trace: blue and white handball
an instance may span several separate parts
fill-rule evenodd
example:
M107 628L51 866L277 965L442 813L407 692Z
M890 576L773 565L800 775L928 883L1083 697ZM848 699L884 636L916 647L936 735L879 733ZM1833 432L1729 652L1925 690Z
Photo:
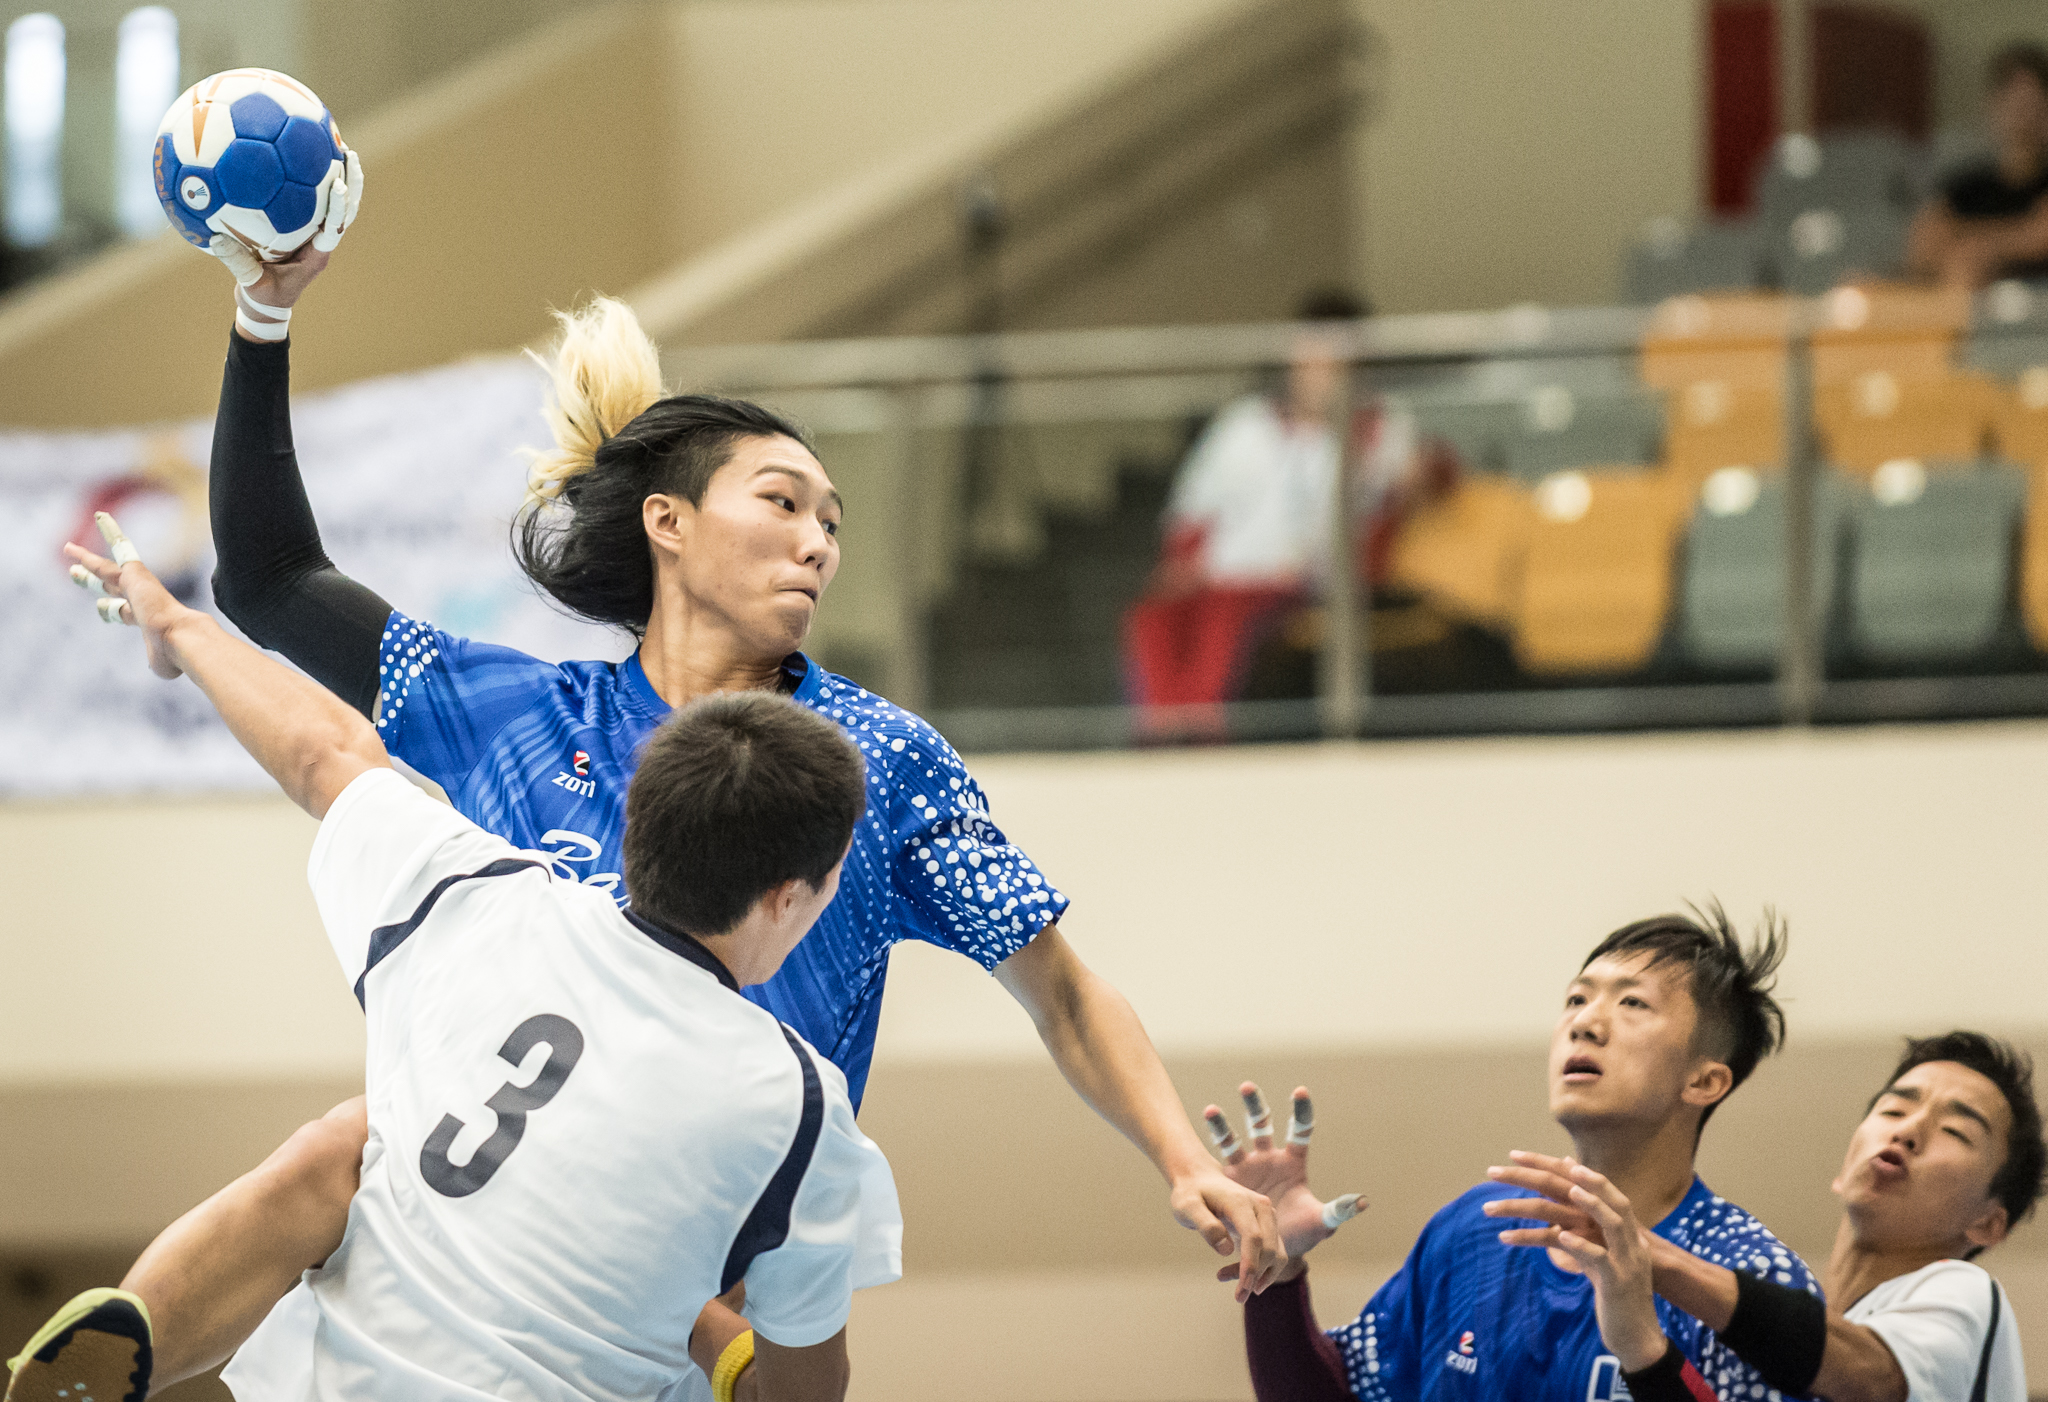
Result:
M203 250L218 233L232 237L267 261L283 258L315 236L325 215L330 190L344 169L345 154L330 113L308 88L280 71L242 67L206 77L178 98L161 123L153 158L156 191L168 215L182 236Z

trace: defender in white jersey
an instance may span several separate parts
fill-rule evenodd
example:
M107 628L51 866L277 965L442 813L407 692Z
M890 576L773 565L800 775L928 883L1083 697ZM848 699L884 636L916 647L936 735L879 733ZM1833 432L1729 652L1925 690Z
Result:
M192 674L242 743L321 824L309 878L343 972L367 1012L369 1140L344 1242L239 1353L227 1377L241 1399L648 1399L679 1395L699 1371L715 1374L719 1397L816 1398L843 1397L850 1292L900 1274L900 1219L887 1161L856 1126L842 1073L738 989L769 977L831 898L865 791L860 756L832 724L776 695L715 695L683 709L649 740L627 798L626 854L635 906L621 911L603 891L554 880L543 860L487 833L395 774L368 722L322 688L248 648L164 592L103 518L118 563L75 551L106 592L102 615L142 624L159 675ZM105 1314L141 1305L104 1297L30 1343L9 1392L25 1396L92 1360L83 1340L127 1337ZM744 1281L750 1332L732 1339L691 1338L704 1304ZM146 1346L89 1390L103 1399L147 1393Z

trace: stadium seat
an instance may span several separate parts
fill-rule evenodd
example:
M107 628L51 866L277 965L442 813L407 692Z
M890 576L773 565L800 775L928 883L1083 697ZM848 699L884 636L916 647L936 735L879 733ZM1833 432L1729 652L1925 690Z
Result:
M2018 378L2017 384L1999 397L1992 430L2000 455L2007 459L2032 466L2048 465L2048 364L2028 368Z
M1561 383L1538 386L1522 398L1514 432L1503 444L1505 470L1520 480L1534 482L1550 473L1591 463L1648 463L1657 460L1663 434L1662 402L1653 394L1592 395L1575 392Z
M1816 205L1802 210L1781 226L1768 224L1770 239L1764 254L1778 287L1795 295L1816 296L1854 278L1889 276L1901 269L1905 261L1910 213L1875 204Z
M1785 371L1785 346L1790 327L1790 303L1778 294L1681 295L1657 306L1640 346L1637 368L1641 382L1654 388L1675 392L1698 382L1719 382L1736 389L1778 389Z
M1970 305L1966 292L1877 281L1835 288L1823 302L1823 324L1813 332L1813 381L1820 386L1841 384L1877 370L1901 379L1938 379L1951 375L1957 341L1969 321Z
M1686 539L1676 634L1685 658L1711 670L1771 670L1777 661L1784 624L1786 489L1783 475L1766 476L1731 467L1709 479L1697 495ZM1849 488L1830 474L1817 483L1812 579L1817 618L1824 634L1833 597Z
M1848 592L1848 637L1855 653L1867 661L1888 664L1965 661L1994 645L2007 619L2012 592L2012 553L2026 489L2025 473L2007 464L1989 464L1966 469L1917 473L1883 470L1854 498Z
M1515 434L1521 407L1514 402L1480 399L1452 399L1444 400L1418 400L1409 404L1422 437L1439 439L1452 447L1465 467L1477 472L1496 473L1506 470L1506 444Z
M2021 618L2028 638L2035 649L2048 653L2048 463L2037 462L2028 469L2027 500L2020 537L2019 588Z
M1654 220L1627 256L1623 282L1626 299L1634 305L1651 305L1681 294L1752 289L1760 285L1762 268L1757 228L1749 221L1711 220L1687 225L1673 218Z
M1724 467L1774 468L1782 463L1783 413L1781 393L1777 387L1739 387L1720 380L1702 380L1683 386L1671 395L1662 463L1671 471L1694 485Z
M1904 137L1887 131L1835 132L1818 139L1802 134L1789 135L1778 142L1759 171L1756 189L1759 218L1774 249L1788 244L1792 227L1806 213L1818 210L1882 210L1908 220L1925 195L1926 171L1923 153Z
M1657 650L1669 614L1673 589L1673 555L1687 512L1691 489L1671 475L1623 468L1590 469L1558 474L1538 485L1515 623L1514 650L1519 663L1530 672L1552 675L1625 672L1643 667Z
M2048 333L2037 331L2014 332L2001 329L1983 329L1973 333L1964 347L1963 364L1976 371L2003 379L2015 379L2030 369L2048 366Z
M1853 474L1867 475L1887 461L1904 458L1950 462L1971 462L1983 456L1995 422L2007 398L1993 382L1968 375L1952 375L1942 379L1913 379L1871 370L1844 384L1823 386L1815 391L1814 413L1827 462Z
M1514 613L1534 507L1529 489L1501 477L1468 477L1448 496L1421 509L1403 524L1395 545L1388 582L1420 592L1452 616L1487 627L1506 629Z

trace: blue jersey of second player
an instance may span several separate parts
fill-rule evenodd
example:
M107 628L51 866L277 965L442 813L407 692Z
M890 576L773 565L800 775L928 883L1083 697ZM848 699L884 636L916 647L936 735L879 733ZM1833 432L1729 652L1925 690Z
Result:
M859 747L867 767L868 803L845 862L837 896L773 979L744 993L793 1028L842 1069L857 1108L868 1076L891 945L912 938L958 951L991 970L1057 919L1069 903L991 821L984 795L955 752L926 722L796 654L787 664L795 700L838 724ZM515 650L464 639L393 612L382 641L378 730L391 755L441 786L456 809L485 829L549 857L557 877L601 887L625 903L621 853L626 791L641 743L670 713L637 661L547 663Z
M1475 1402L1485 1399L1519 1402L1611 1402L1628 1397L1618 1361L1601 1343L1590 1282L1555 1267L1541 1249L1503 1246L1496 1234L1509 1223L1482 1214L1483 1202L1524 1195L1521 1189L1490 1183L1467 1192L1433 1216L1400 1271L1377 1291L1354 1322L1329 1332L1344 1360L1351 1388L1361 1402ZM1686 1197L1653 1231L1713 1263L1821 1293L1806 1265L1749 1213L1715 1195L1696 1177ZM1659 1299L1655 1303L1665 1330L1719 1397L1780 1401L1780 1396L1697 1320Z

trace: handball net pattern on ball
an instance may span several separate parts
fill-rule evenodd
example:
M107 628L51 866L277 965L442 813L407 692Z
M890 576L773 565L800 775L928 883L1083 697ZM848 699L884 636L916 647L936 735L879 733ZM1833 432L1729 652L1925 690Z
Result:
M341 168L343 153L329 113L308 91L282 76L250 71L217 75L201 82L177 101L161 126L152 163L157 193L174 226L189 241L204 249L216 233L232 233L270 257L288 252L309 237L322 214L322 197L330 176ZM223 103L221 89L234 79L261 86ZM292 112L269 90L273 89L304 111ZM209 150L218 147L218 154L208 163Z

